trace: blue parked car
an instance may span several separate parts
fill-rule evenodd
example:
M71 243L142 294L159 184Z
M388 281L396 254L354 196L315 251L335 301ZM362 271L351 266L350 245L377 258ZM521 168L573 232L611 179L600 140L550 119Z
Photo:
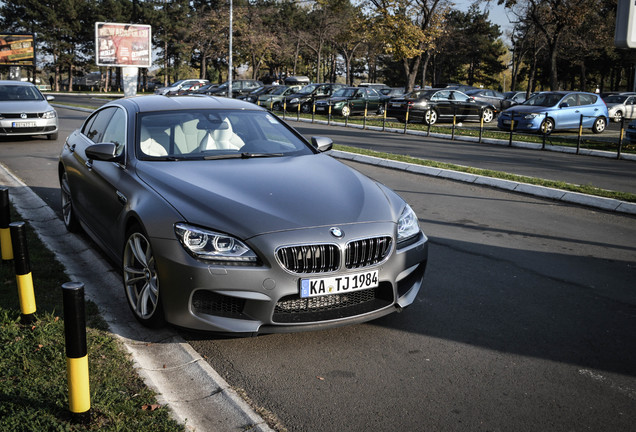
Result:
M549 134L555 130L573 129L578 128L582 117L582 127L591 129L595 133L602 133L605 129L609 120L608 109L605 103L599 95L593 93L579 92L551 91L536 94L521 104L516 105L503 111L500 115L498 121L498 129L509 131L512 123L513 130L519 131L538 132Z

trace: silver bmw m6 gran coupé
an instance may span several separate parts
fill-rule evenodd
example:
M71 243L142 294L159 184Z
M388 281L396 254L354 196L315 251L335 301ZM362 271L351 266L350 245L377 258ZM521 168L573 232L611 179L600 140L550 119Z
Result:
M155 327L168 323L181 327L215 332L252 334L310 330L368 321L411 305L422 286L428 255L428 241L409 205L393 191L327 155L333 144L329 138L313 137L310 142L275 115L255 105L231 99L205 96L155 96L128 97L108 103L91 114L66 140L58 162L64 222L69 231L83 230L122 268L124 292L134 316L144 325Z

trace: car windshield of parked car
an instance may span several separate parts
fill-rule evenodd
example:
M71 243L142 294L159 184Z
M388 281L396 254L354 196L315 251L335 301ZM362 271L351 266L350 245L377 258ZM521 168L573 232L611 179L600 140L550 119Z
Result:
M614 103L621 104L625 102L625 100L630 96L628 95L613 95L609 96L604 99L606 103Z
M333 97L352 97L356 93L357 89L355 88L340 88L333 93Z
M43 96L41 94L36 88L32 86L14 85L2 85L0 88L0 101L36 101L43 100Z
M314 154L313 150L300 138L273 115L266 111L236 110L181 110L144 113L140 115L137 151L140 160L169 160L210 159L266 157Z
M299 89L298 94L307 95L311 95L318 87L318 85L316 84L311 84L313 85L308 85L304 87L300 90Z
M270 92L268 92L268 94L275 95L282 95L289 87L284 85L280 85L278 86L274 86Z
M522 103L522 105L549 107L555 106L563 97L563 94L547 93L540 93L533 96L529 99Z

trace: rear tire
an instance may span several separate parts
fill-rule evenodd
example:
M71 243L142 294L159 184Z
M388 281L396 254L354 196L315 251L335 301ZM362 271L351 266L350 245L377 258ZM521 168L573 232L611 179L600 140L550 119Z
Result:
M494 111L490 108L485 108L483 111L482 116L484 123L488 123L492 122L495 117Z
M75 213L72 202L70 188L67 173L64 171L60 179L61 200L62 208L63 221L67 231L74 233L80 231L80 225Z
M429 109L425 112L424 117L424 123L428 125L433 125L437 122L438 116L436 111L432 109Z
M592 127L592 132L596 134L600 134L601 133L606 129L607 123L606 119L603 117L599 117L595 119L595 120Z

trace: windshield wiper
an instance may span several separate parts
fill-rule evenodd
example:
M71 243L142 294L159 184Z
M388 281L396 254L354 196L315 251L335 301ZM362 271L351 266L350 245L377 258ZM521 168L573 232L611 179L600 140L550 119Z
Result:
M241 158L246 158L244 159L251 158L272 157L280 157L285 155L282 153L256 153L244 152L242 153L241 154Z

